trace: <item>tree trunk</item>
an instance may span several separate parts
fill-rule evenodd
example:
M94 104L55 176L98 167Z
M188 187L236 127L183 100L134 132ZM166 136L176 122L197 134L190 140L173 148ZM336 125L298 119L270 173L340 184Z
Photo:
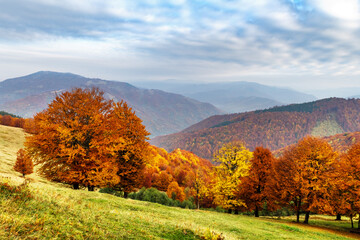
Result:
M128 198L128 192L124 192L124 198Z
M88 186L88 191L94 191L95 187L93 186Z
M354 215L350 214L351 226L351 228L354 228L353 220L353 216Z
M227 211L228 214L231 214L232 212L231 208L230 210L229 208Z
M299 223L300 221L300 216L301 202L301 197L298 197L300 198L296 201L297 207L297 221L295 221Z
M23 174L24 179L25 178L25 174Z
M255 208L255 213L254 211L255 217L259 217L259 210L257 206Z
M310 211L306 211L305 214L306 212L305 217L304 224L308 224L309 221Z
M197 199L197 209L199 209L200 208L199 199L198 197Z
M79 188L79 183L73 183L73 189L78 190Z
M336 221L341 221L341 214L337 214L336 217Z

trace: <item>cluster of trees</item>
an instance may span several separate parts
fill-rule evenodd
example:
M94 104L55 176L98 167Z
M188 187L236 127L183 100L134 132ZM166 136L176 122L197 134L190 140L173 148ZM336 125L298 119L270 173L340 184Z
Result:
M325 140L313 137L305 137L296 144L285 149L279 158L274 157L269 149L264 147L256 147L253 152L246 148L243 142L231 142L224 145L214 155L215 167L207 160L198 157L193 153L178 149L168 153L163 149L152 146L147 143L147 132L139 119L125 102L115 102L105 99L100 89L86 89L76 88L69 92L65 92L56 97L46 110L39 113L25 124L25 130L30 133L26 138L25 149L19 151L14 169L25 176L33 171L32 159L37 166L40 174L49 180L70 184L76 189L86 186L91 192L95 187L108 188L123 192L124 196L143 187L148 189L155 188L166 193L169 199L180 202L193 201L197 208L220 206L230 212L251 211L258 217L261 210L276 210L284 207L291 208L296 212L298 221L301 212L305 212L305 224L309 221L310 213L332 214L353 216L360 213L360 144L353 145L346 153L339 156ZM151 198L157 194L153 190L146 194L131 194L136 198Z
M301 211L305 213L304 224L309 222L310 213L337 215L348 215L351 219L360 212L360 143L354 145L345 153L339 156L325 140L309 136L302 139L296 144L286 149L280 158L275 158L269 149L257 147L253 153L246 149L242 143L234 143L226 145L218 151L214 158L221 164L215 167L215 177L210 185L215 203L230 211L254 211L255 216L259 217L259 211L266 207L268 211L279 209L284 207L291 208L296 212L298 223Z
M22 118L16 116L3 111L0 111L0 125L10 126L15 127L23 128L26 120Z
M263 146L272 150L276 150L295 143L302 138L311 134L316 127L319 135L326 136L331 129L318 127L319 122L332 120L335 125L333 130L348 132L360 131L360 116L357 112L360 107L360 99L347 99L331 98L310 103L296 104L259 111L227 115L215 116L205 120L197 124L182 132L156 138L152 141L157 145L169 150L179 148L194 152L198 156L208 159L212 158L213 154L225 144L234 141L239 140L244 141L251 150L254 150L256 146Z
M149 146L149 151L146 160L146 165L142 173L142 186L148 188L152 187L167 193L168 197L173 198L171 199L182 201L190 199L194 199L195 203L198 207L213 207L212 199L207 199L203 191L202 191L211 180L212 164L207 160L198 157L192 153L184 150L177 149L170 153L168 153L163 149L153 146Z

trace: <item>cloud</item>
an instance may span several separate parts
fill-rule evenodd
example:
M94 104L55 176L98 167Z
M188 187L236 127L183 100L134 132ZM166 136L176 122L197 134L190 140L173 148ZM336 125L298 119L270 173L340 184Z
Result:
M162 0L128 1L95 0L83 1L27 0L0 1L0 44L1 48L0 67L9 71L1 74L14 77L21 72L43 70L55 70L120 80L162 79L173 78L179 79L220 80L226 79L230 80L241 79L251 76L258 76L258 80L266 79L264 73L274 76L315 76L327 76L331 77L346 76L358 76L360 47L356 40L360 38L359 4L358 0L256 0L209 0L205 1L191 0ZM275 77L271 83L277 83ZM9 68L10 62L15 67ZM289 80L288 85L294 84Z

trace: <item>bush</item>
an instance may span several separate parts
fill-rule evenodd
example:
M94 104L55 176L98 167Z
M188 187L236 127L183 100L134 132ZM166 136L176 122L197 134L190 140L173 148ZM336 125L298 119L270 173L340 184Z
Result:
M191 209L195 209L195 204L189 200L184 200L186 201L181 202L178 200L174 200L168 197L166 193L158 190L154 188L151 188L147 189L143 188L138 191L138 192L131 193L127 196L132 199L151 202L158 203L163 205L170 206L186 208Z
M27 201L33 199L33 197L26 183L19 186L12 186L7 183L0 182L0 196L7 199L11 199L15 201Z
M115 189L109 188L103 188L98 191L101 193L105 193L113 195L120 197L123 197L124 196L123 192L114 190Z

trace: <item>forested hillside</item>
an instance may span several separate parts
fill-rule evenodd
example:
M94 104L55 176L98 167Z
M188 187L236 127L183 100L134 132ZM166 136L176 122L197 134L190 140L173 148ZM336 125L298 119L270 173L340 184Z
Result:
M49 103L59 94L74 87L97 87L106 93L105 98L117 101L125 100L135 111L138 116L142 119L145 126L152 136L167 134L179 131L212 115L221 113L222 112L209 103L205 103L177 94L151 89L141 89L125 82L109 81L100 79L88 78L74 74L43 71L21 77L10 79L0 82L0 110L4 110L23 117L30 117L46 108Z
M353 99L330 98L303 104L296 104L259 111L237 114L221 115L213 116L198 123L179 133L158 137L152 140L152 144L166 149L170 151L176 148L180 148L193 152L199 156L204 158L211 159L215 151L225 143L237 140L244 141L248 148L253 149L257 146L263 146L272 150L282 148L294 143L306 135L322 136L329 136L341 133L360 131L360 100Z

